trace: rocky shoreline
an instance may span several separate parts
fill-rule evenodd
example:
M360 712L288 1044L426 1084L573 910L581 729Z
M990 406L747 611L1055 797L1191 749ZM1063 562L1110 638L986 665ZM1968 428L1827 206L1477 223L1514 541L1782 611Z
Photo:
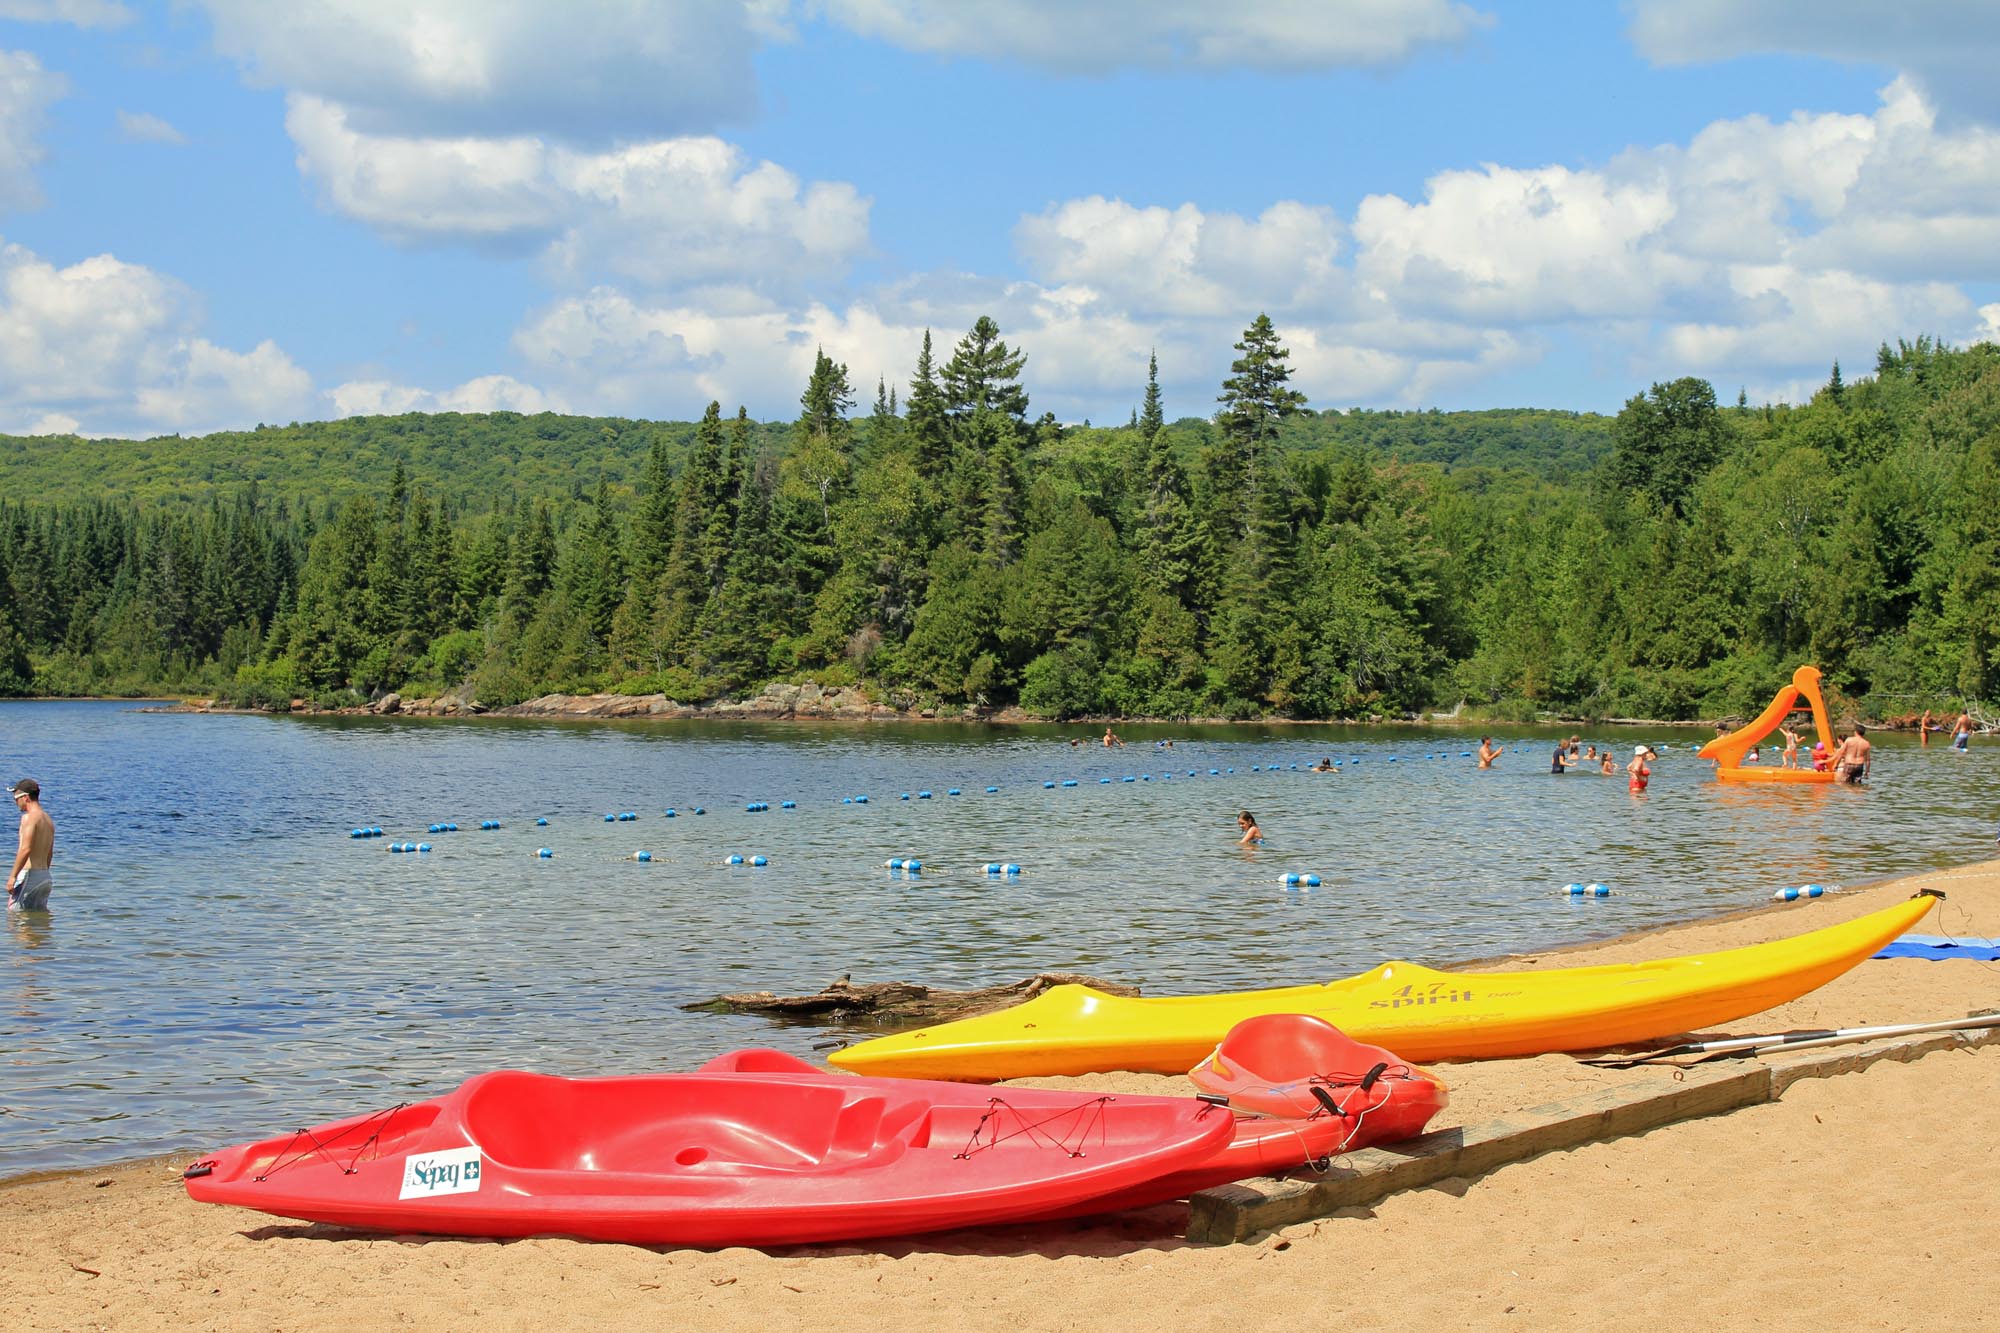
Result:
M329 709L315 708L305 699L293 699L289 712L318 715L455 717L474 716L533 718L688 720L961 721L1015 723L1042 720L1013 707L999 709L919 707L913 703L879 701L859 687L826 687L810 682L802 684L771 683L752 696L691 704L676 701L662 694L551 694L496 708L478 701L467 688L434 697L409 697L392 692L368 704ZM237 708L210 700L192 700L157 709L172 712L258 712L271 710Z
M368 704L317 709L304 699L292 699L289 712L316 715L451 717L477 716L595 720L710 720L890 722L945 721L1010 724L1051 721L1016 708L921 707L912 699L881 701L859 686L824 686L810 682L800 684L772 683L746 698L683 703L661 694L552 693L508 706L493 707L476 700L469 686L434 697L407 697L394 691ZM1504 728L1513 724L1465 719L1451 712L1412 717L1367 717L1317 720L1342 724L1410 723L1454 726L1466 730ZM1605 725L1695 729L1713 726L1714 720L1677 721L1616 717L1591 720L1558 716L1544 719L1536 725L1580 726ZM1226 725L1225 718L1132 718L1091 715L1067 720L1078 726L1166 723ZM273 710L241 708L208 700L191 700L147 710L170 712L267 712ZM1891 731L1916 731L1918 716L1871 719L1869 726ZM1254 724L1270 726L1296 725L1295 719L1259 718Z

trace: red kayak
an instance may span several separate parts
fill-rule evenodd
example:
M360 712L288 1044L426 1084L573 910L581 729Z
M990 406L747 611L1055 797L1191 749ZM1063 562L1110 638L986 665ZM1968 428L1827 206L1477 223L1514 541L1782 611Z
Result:
M1232 1116L1217 1107L1215 1117L1233 1121L1231 1135L1206 1159L1091 1199L1062 1206L1034 1215L1036 1219L1093 1215L1143 1208L1181 1199L1200 1190L1253 1177L1281 1174L1322 1161L1347 1149L1353 1127L1340 1118L1323 1112L1308 1118L1280 1118L1262 1115ZM778 1050L751 1048L727 1053L701 1066L701 1072L758 1074L850 1084L862 1077L823 1069Z
M1226 1097L1231 1108L1280 1117L1325 1117L1346 1126L1348 1132L1334 1151L1342 1152L1413 1137L1448 1103L1448 1091L1443 1081L1383 1048L1355 1041L1321 1018L1304 1014L1287 1013L1256 1016L1237 1023L1208 1057L1188 1074L1203 1091Z
M1231 1118L1194 1099L1121 1096L837 1076L809 1080L780 1073L703 1073L578 1079L503 1070L475 1077L445 1096L229 1149L186 1169L186 1188L193 1199L352 1228L487 1237L553 1234L640 1244L709 1246L793 1244L903 1234L1045 1216L1210 1159L1232 1134Z

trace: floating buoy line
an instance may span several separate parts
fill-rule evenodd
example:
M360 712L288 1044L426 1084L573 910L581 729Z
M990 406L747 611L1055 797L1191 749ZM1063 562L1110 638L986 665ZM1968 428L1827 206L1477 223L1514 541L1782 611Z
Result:
M1338 773L1367 761L1371 756L1350 754L1343 758L1327 756L1317 761L1256 763L1249 766L1250 773L1300 772L1310 774ZM1183 771L1136 772L1097 778L1097 785L1106 786L1202 777L1204 772L1196 766ZM947 867L912 856L886 858L882 869L909 877L950 872ZM1379 763L1473 759L1473 750L1372 756ZM1563 897L1603 899L1613 896L1608 885L1596 881L1566 883L1559 891ZM1828 892L1826 885L1808 884L1778 888L1769 895L1774 902L1819 898ZM1024 876L1023 866L1010 861L979 862L979 873L990 879L1012 880ZM1275 881L1288 889L1318 888L1324 883L1317 872L1303 870L1280 873ZM621 855L618 860L653 865L718 864L662 857L645 848ZM729 853L719 864L724 869L769 867L770 859L764 854ZM387 849L393 853L422 855L434 850L430 842L390 842ZM602 814L604 823L637 823L643 817L635 809ZM1081 778L1042 779L1040 789L1050 791L1079 788ZM348 829L349 839L375 839L386 835L380 826L359 826ZM898 791L899 802L935 801L934 790ZM458 832L460 826L451 820L430 823L426 831L434 835ZM745 814L768 813L774 808L772 801L759 799L744 803ZM839 805L870 805L868 793L842 795ZM1206 777L1223 778L1238 774L1234 765L1207 768ZM490 818L477 822L481 831L499 831L505 826L500 818ZM556 849L545 846L534 849L537 859L555 859ZM796 811L801 807L796 799L778 801L779 810ZM684 812L680 807L664 807L661 818L676 819ZM1001 794L1002 785L989 783L982 788L987 795ZM549 816L536 816L534 827L552 827ZM964 787L947 787L945 797L962 797ZM698 805L685 809L692 816L705 816L706 808ZM1663 752L1671 747L1660 743L1651 748Z

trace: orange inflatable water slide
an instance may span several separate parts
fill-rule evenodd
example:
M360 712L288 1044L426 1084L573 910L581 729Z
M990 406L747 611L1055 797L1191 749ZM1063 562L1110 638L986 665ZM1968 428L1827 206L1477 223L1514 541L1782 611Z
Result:
M1838 775L1829 768L1822 771L1811 768L1809 758L1801 757L1802 767L1743 766L1744 754L1772 733L1803 700L1810 708L1815 730L1830 759L1835 747L1820 687L1821 673L1815 666L1805 665L1795 670L1791 683L1780 689L1770 705L1743 728L1710 741L1700 749L1697 756L1716 761L1718 781L1807 783L1832 784Z

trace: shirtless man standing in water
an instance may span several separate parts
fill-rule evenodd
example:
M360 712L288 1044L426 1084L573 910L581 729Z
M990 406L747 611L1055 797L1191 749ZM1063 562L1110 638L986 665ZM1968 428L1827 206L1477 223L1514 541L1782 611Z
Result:
M39 784L31 778L17 780L9 789L21 817L18 850L8 877L8 911L39 910L46 907L52 884L49 867L53 859L54 822L39 803Z
M1478 767L1482 769L1491 768L1494 762L1504 751L1504 747L1492 746L1490 737L1482 737L1478 754Z
M1866 775L1870 763L1872 746L1866 738L1866 729L1864 725L1857 724L1852 735L1843 743L1836 755L1834 768L1841 781L1851 784L1860 783Z

